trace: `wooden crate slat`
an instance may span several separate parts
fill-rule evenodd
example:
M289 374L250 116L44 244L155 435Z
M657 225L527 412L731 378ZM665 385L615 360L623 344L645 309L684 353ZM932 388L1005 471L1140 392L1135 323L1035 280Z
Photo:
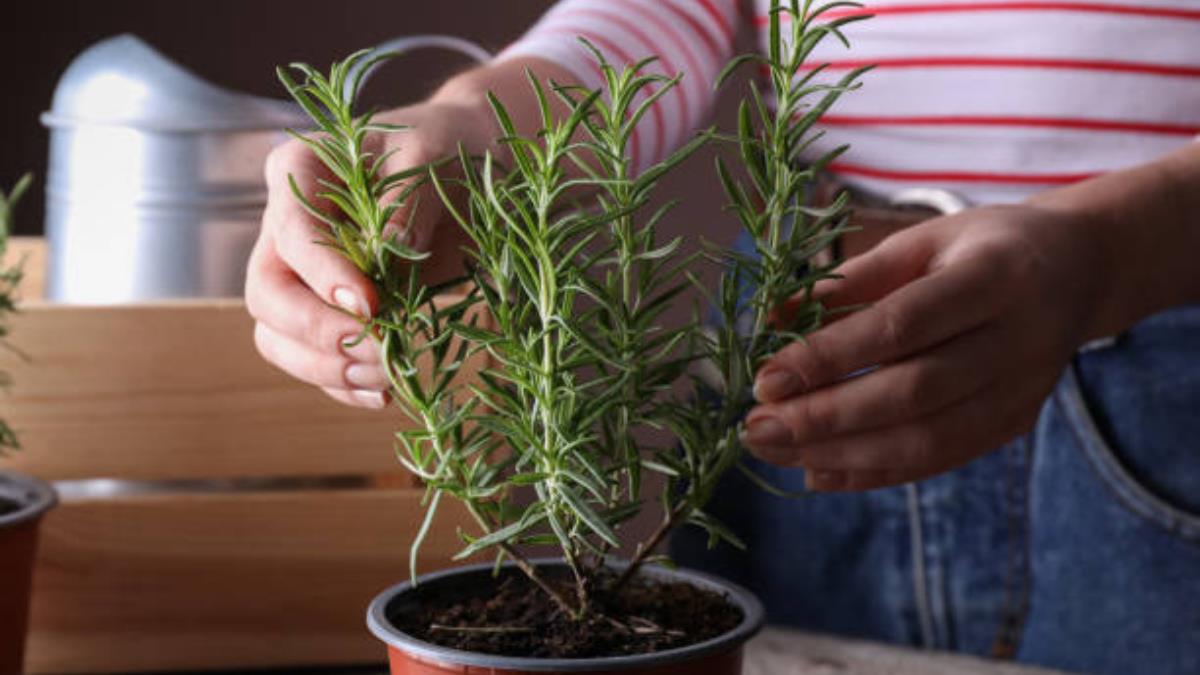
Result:
M12 373L15 384L3 397L5 416L20 434L26 450L15 457L11 468L52 479L115 478L144 480L292 475L365 474L397 470L392 448L393 431L405 420L397 411L376 412L353 409L330 400L315 388L294 380L263 361L252 344L252 322L241 300L91 307L39 304L27 305L14 321L12 340L30 359L0 352L0 367Z
M421 519L420 489L258 493L175 494L67 502L50 514L44 523L35 588L28 661L30 673L88 673L368 662L384 660L384 650L363 625L367 603L377 592L408 577L408 547ZM471 528L465 511L447 502L423 548L420 568L428 572L448 565L450 556L460 548L455 527Z
M8 248L4 258L0 263L6 268L17 261L23 261L23 278L19 291L20 299L26 301L37 300L44 297L47 266L47 249L45 239L38 237L14 237L9 240Z
M407 576L409 543L422 518L421 494L392 456L392 435L403 419L397 411L374 413L345 407L265 364L252 345L252 321L240 300L206 300L112 306L69 306L40 302L46 250L41 240L15 240L9 256L26 255L28 277L11 339L30 359L0 351L0 368L12 373L16 386L0 395L3 414L20 433L25 449L4 467L60 481L105 478L139 481L142 492L64 502L46 518L36 573L29 658L30 673L136 672L381 661L385 651L364 628L365 606L375 593ZM268 492L197 492L207 479L349 476L367 476L366 487L331 490L298 489L287 480ZM459 546L455 532L468 521L460 506L445 504L420 560L424 570L445 567ZM163 481L177 480L193 491L163 492ZM463 370L468 378L485 362L482 356Z

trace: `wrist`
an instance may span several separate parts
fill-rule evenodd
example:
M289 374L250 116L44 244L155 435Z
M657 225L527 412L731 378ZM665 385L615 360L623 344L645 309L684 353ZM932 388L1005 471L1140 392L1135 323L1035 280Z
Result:
M1200 277L1194 269L1195 251L1200 250L1200 229L1192 223L1200 208L1194 186L1200 175L1200 156L1193 148L1144 165L1112 173L1038 195L1027 201L1030 205L1059 213L1082 228L1076 240L1095 253L1093 269L1085 271L1101 289L1093 319L1087 328L1090 338L1117 334L1145 317L1179 304L1200 301Z
M1089 290L1082 298L1079 318L1082 341L1088 341L1119 334L1146 314L1142 306L1145 299L1130 291L1136 288L1135 279L1141 274L1133 269L1140 264L1140 256L1130 254L1127 241L1123 243L1121 218L1111 209L1102 208L1084 192L1068 189L1049 191L1027 200L1027 204L1051 216L1051 221L1068 230L1067 237L1073 243L1068 253L1072 259L1072 274L1080 278L1070 279Z

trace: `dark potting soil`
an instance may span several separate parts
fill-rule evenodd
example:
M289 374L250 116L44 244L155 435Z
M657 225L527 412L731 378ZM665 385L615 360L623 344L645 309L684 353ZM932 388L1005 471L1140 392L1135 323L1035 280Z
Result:
M599 594L592 600L596 610L589 619L574 620L564 614L549 596L522 575L510 574L497 579L490 587L471 589L451 595L439 588L439 594L422 597L420 603L388 617L398 629L427 642L462 650L509 656L551 658L579 658L616 656L651 653L691 645L716 637L736 627L743 620L742 612L723 595L685 583L667 583L634 578L615 597ZM563 583L564 595L572 588Z
M0 516L2 516L15 512L22 507L19 503L0 497Z

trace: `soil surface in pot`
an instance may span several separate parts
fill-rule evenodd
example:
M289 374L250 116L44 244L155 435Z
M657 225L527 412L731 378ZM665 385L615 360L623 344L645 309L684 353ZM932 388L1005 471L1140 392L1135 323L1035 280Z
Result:
M397 628L424 641L461 650L509 656L549 658L587 658L651 653L685 646L708 640L735 628L743 620L742 612L721 594L684 583L668 583L635 578L616 595L596 593L592 601L597 608L590 619L572 620L540 589L522 575L508 573L487 588L465 589L460 593L421 597L420 604L388 617ZM564 595L572 597L573 587L563 584Z
M19 503L0 497L0 517L17 511L22 507Z

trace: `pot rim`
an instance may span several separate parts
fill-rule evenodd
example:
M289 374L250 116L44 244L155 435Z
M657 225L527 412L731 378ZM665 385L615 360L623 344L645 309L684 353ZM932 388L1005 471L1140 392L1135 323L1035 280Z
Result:
M762 604L749 590L719 577L695 570L683 568L672 570L659 566L647 566L640 572L659 580L682 581L721 593L743 613L742 621L728 632L700 643L653 653L607 657L565 658L516 657L465 651L425 642L398 630L387 618L386 609L396 598L420 585L450 577L489 572L495 567L492 563L481 563L436 571L419 576L416 584L408 581L394 585L377 595L368 608L367 623L371 632L388 645L419 659L441 663L499 669L545 672L587 672L663 666L698 659L735 648L753 637L764 625L764 612ZM564 565L560 559L544 558L531 560L537 566ZM611 566L620 570L627 566L626 561L614 561ZM514 562L508 561L502 566L507 569L515 568Z
M49 483L34 477L7 471L0 471L0 497L19 504L16 511L0 516L0 529L12 528L38 518L58 503L57 493Z

